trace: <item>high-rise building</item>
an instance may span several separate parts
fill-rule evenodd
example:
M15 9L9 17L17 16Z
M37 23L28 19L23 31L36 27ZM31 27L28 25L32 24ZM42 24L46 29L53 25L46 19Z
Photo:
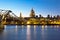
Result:
M35 17L35 13L33 9L33 7L30 14L30 17Z

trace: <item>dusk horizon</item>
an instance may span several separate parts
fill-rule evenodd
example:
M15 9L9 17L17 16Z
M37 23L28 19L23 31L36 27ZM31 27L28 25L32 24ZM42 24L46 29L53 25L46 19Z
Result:
M0 0L0 40L60 40L60 0Z
M21 12L23 17L29 17L29 15L31 11L32 7L34 10L36 15L42 14L41 15L45 17L48 15L48 14L52 16L60 15L60 4L59 6L60 2L59 0L0 0L0 6L1 4L0 9L5 10L10 10L18 16L20 15L20 11ZM27 15L26 16L26 14L27 14Z

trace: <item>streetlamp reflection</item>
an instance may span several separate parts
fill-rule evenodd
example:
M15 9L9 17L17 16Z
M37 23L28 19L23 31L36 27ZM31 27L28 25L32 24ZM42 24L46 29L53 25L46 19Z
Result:
M34 40L36 40L36 27L38 26L34 25Z
M30 26L31 25L27 25L27 40L30 40L31 38Z

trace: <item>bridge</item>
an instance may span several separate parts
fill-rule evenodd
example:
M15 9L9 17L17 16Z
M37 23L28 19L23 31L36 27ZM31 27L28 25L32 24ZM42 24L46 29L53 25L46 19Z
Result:
M18 17L19 16L17 16L10 10L4 10L0 9L0 14L2 17L2 19L4 19L8 17L9 15L9 17L13 17L17 19ZM18 20L19 20L20 19L18 19Z
M17 21L21 21L18 16L17 16L10 10L4 10L0 9L0 29L4 29L4 26L2 26L5 22L10 21L14 21L19 20ZM16 19L16 20L15 20L15 19Z

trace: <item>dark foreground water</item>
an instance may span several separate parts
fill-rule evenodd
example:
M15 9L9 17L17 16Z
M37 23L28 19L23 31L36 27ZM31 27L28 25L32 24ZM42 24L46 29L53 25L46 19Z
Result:
M42 25L5 25L5 29L2 31L0 31L0 40L60 40L60 26L58 25L47 25L49 26L45 25L46 26Z

